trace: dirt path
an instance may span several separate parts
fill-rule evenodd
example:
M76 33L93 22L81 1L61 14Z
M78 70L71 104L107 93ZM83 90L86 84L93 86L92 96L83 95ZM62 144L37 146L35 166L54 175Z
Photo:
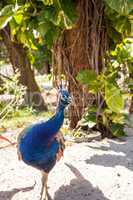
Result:
M49 177L49 183L48 181L49 190L52 200L133 200L133 136L132 134L123 141L104 140L100 142L94 141L90 143L86 143L76 144L66 149L64 158L58 163L51 173ZM38 200L41 185L40 178L40 173L36 170L27 166L22 162L17 161L16 149L13 147L7 147L9 148L0 149L0 160L1 158L0 167L0 200ZM35 181L36 181L36 185L34 186Z

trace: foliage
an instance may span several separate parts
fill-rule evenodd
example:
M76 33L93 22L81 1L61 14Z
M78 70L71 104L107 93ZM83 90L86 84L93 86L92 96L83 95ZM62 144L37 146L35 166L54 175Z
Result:
M42 69L43 66L44 68L44 63L47 62L51 63L51 54L50 50L45 46L47 45L43 45L39 44L38 46L38 50L36 51L32 50L27 52L28 57L32 65L34 65L34 66L37 70Z
M130 34L132 37L133 33L132 31L133 25L133 7L132 0L119 0L121 1L113 0L104 0L105 4L105 19L108 25L108 30L107 28L108 36L110 39L110 48L115 48L116 44L121 42L124 38L129 36Z
M9 79L2 78L3 82L1 86L0 87L0 91L3 91L4 93L3 97L10 97L10 99L9 101L1 100L0 105L0 115L1 121L7 117L12 117L15 111L17 111L22 103L24 96L25 91L25 87L21 85L20 85L18 80L19 74L17 73L18 74L14 75Z
M92 70L87 71L89 70L84 70L82 71L78 74L77 79L83 83L84 84L92 85L93 88L93 85L97 84L95 82L95 81L97 77L96 73Z
M119 73L123 73L123 82L124 88L129 91L129 89L133 89L133 82L132 78L133 70L133 39L128 39L130 38L126 39L121 43L117 45L115 50L113 51L111 51L112 63L112 64Z
M93 85L89 84L89 80L88 83L88 89L94 93L98 93L97 92L102 96L102 100L100 104L96 108L93 104L91 108L89 108L89 109L85 115L83 122L83 124L88 125L89 128L97 127L101 128L101 125L105 127L110 131L114 133L112 129L112 124L113 126L113 128L116 122L122 126L123 128L123 123L125 123L125 119L123 110L124 106L124 99L121 91L115 80L113 82L110 80L114 79L112 73L111 77L109 72L108 76L106 71L106 76L103 74L98 75L96 79L93 80ZM80 81L82 82L81 78ZM99 85L99 87L96 86ZM89 74L89 69L88 72Z
M11 130L15 130L15 132L17 128L23 128L36 121L48 119L50 116L51 118L52 113L50 112L43 112L39 113L32 109L33 108L27 107L23 107L25 108L19 108L19 109L14 111L12 116L9 121L9 117L7 117L1 122L0 127L0 133L1 131L3 132L9 129Z
M126 16L130 14L131 11L132 13L133 8L133 4L132 0L118 0L120 1L112 0L104 0L110 7L121 15L124 16Z
M91 76L91 82L89 78L92 74L92 70L84 70L86 71L82 71L78 74L77 79L84 84L87 84L91 92L96 93L100 91L101 95L104 96L104 99L107 105L112 112L120 112L123 108L124 103L123 100L121 92L119 87L118 86L117 82L115 81L115 77L116 75L114 73L110 74L110 71L106 71L106 73L101 73L100 75L96 75L96 74L93 70L93 74L95 74L95 76ZM87 76L85 75L89 75L88 78L88 83L87 80ZM112 72L113 72L113 67L112 70L111 68Z
M12 5L8 5L2 9L0 13L0 25L1 29L5 27L12 18L14 6Z
M38 112L31 107L27 106L26 107L24 103L23 105L24 99L25 89L22 85L18 83L18 78L19 74L17 73L16 75L10 76L10 80L3 78L2 77L3 83L3 85L1 85L0 90L2 90L2 94L3 92L5 93L1 96L0 97L1 98L0 105L0 132L6 131L7 129L11 129L16 130L16 128L22 128L32 123L41 119L43 119L44 120L49 118L52 114L52 112L51 111L47 112ZM42 83L47 82L48 78L47 76L40 76L40 83ZM38 77L37 78L37 82L39 82ZM3 96L3 101L2 99Z
M129 75L133 73L132 69L133 63L133 52L132 48L133 41L124 39L131 35L132 37L133 11L132 0L123 0L119 1L113 0L104 0L105 6L105 20L107 24L107 32L109 40L109 50L108 54L105 58L106 66L106 70L102 71L100 75L96 75L96 73L89 70L87 71L82 71L78 74L77 79L82 83L87 85L89 90L102 98L101 103L96 106L92 106L87 112L83 120L85 124L88 124L89 128L96 127L102 131L108 131L112 133L116 136L122 135L124 134L123 130L124 124L127 119L127 115L124 111L124 99L130 96L130 92L129 88L132 88L133 82ZM123 76L122 82L119 77ZM103 126L105 129L103 130Z
M73 27L75 23L77 18L77 14L75 8L75 4L73 0L41 0L33 1L35 0L27 1L23 0L21 1L11 0L1 2L0 21L0 29L4 28L8 23L11 31L12 39L16 41L16 40L24 46L28 48L27 54L31 64L38 65L38 55L40 55L40 61L42 58L42 61L48 56L49 59L51 59L50 52L51 51L47 50L52 48L53 44L63 29L69 29ZM108 27L108 35L110 39L110 44L112 47L126 35L128 35L131 31L131 23L133 9L131 0L121 0L120 2L115 0L104 0L105 6L105 21L107 21ZM46 48L40 48L40 46L44 46L44 44Z
M100 105L98 104L96 108L93 104L92 106L87 112L84 117L83 122L86 126L87 124L89 128L92 128L96 126L99 127L102 125L116 136L120 136L124 134L124 133L123 129L127 119L127 114L125 110L124 111L124 106L125 96L130 96L130 91L126 89L129 88L129 85L132 86L129 75L130 73L130 67L132 64L133 60L133 56L131 51L132 45L132 43L128 40L124 40L122 43L117 45L115 50L111 52L111 56L110 54L111 59L107 66L105 71L98 75L97 76L95 72L91 70L84 70L79 73L77 77L77 81L78 80L82 83L87 85L90 91L96 94L99 93L102 98ZM123 71L123 66L127 72L127 76L128 77L124 76L126 78L122 80L124 87L121 86L119 79L121 79L120 74L122 75L126 71ZM125 68L128 67L127 69Z
M47 48L51 49L55 40L56 40L60 33L63 28L71 28L76 19L76 16L73 1L71 0L68 1L64 0L41 0L33 1L35 0L27 1L18 1L12 0L10 1L4 1L2 5L2 9L0 12L0 29L2 29L9 24L11 32L12 39L22 44L28 49L27 51L28 57L31 63L37 66L38 60L37 50L41 57L42 61L51 54ZM47 47L43 49L39 46L44 46ZM43 51L44 57L42 54Z

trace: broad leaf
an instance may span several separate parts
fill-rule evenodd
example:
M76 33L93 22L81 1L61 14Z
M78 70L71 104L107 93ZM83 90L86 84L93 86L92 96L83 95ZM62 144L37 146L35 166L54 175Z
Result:
M27 32L26 33L28 42L27 46L31 49L36 50L38 49L36 44L34 36L32 31L31 30Z
M101 89L102 85L102 83L98 78L97 74L92 70L83 70L79 72L76 78L78 78L76 79L82 83L82 84L86 84L88 87L90 92L95 94L97 92Z
M48 5L49 6L53 4L55 2L52 0L40 0L45 4L43 5Z
M60 0L60 3L61 7L64 12L64 13L69 19L72 23L76 23L75 22L77 18L77 15L75 9L76 11L75 6L72 0Z
M21 43L26 45L28 42L27 36L26 32L22 32L22 31L18 33L17 36L18 41L22 42Z
M58 27L54 26L52 26L47 32L45 35L45 40L46 44L49 49L52 48L53 45L58 36L59 36L60 30Z
M20 25L22 23L23 19L23 14L16 14L15 16L14 14L14 18L16 22L16 23Z
M107 83L107 85L105 87L105 99L106 103L109 108L110 109L114 112L118 113L121 112L124 106L124 100L121 93L120 89L112 84Z
M4 7L0 12L0 16L11 16L13 13L14 5L8 5Z
M113 26L116 30L117 31L120 33L122 33L126 32L127 36L131 31L131 24L128 18L129 17L122 16L118 18L113 20Z
M96 120L96 113L92 112L91 113L89 109L89 113L87 113L87 115L78 122L78 125L81 126L88 126L89 128L93 128L96 124L97 123Z
M91 128L95 126L97 122L96 121L96 113L94 113L90 112L85 118L86 124L87 124L89 128Z
M131 0L104 0L107 4L107 5L113 9L121 15L128 15L133 9L133 1Z
M49 7L44 9L44 12L42 12L42 18L43 22L47 20L48 21L52 22L54 25L59 26L61 21L62 16L61 16L60 12L61 14L61 10L58 8L54 6L49 6Z
M119 114L115 113L112 113L112 114L111 118L113 123L120 124L124 124L127 118L127 115L123 113L117 113Z
M10 28L11 34L12 39L14 39L14 37L17 33L19 31L19 27L16 22L14 18L13 17L9 24Z
M0 16L0 29L3 29L8 23L9 22L11 21L12 17L13 16Z
M0 12L0 29L4 28L12 18L12 17L14 13L13 12L14 6L12 5L8 5L4 7Z
M20 40L20 43L24 45L24 46L29 48L30 49L37 50L37 46L35 45L34 38L33 34L30 32L25 31L25 32L20 31L20 32L17 33L17 38L19 42Z
M50 23L49 22L45 22L45 21L41 23L40 22L37 28L37 30L40 34L43 38L45 34L46 34L50 27Z
M97 78L97 77L96 73L92 70L86 70L88 69L84 70L81 70L78 74L76 78L77 78L77 80L84 84L91 85L93 81L94 82Z
M124 125L120 124L116 123L118 124L112 124L111 128L113 135L119 137L120 136L124 136L125 134L124 129Z
M29 60L32 65L34 64L35 60L35 55L34 57L31 51L28 51L27 54Z

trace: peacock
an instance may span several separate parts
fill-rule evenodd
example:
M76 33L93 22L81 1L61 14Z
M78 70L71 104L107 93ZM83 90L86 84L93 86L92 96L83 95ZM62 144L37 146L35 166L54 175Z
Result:
M64 111L66 107L71 101L71 97L68 91L69 90L63 89L65 88L60 87L59 91L59 95L57 108L55 113L51 118L46 121L42 121L34 124L26 128L19 134L18 139L18 153L19 159L23 160L25 163L31 166L40 170L42 174L42 186L40 196L40 200L44 199L47 200L49 195L48 194L47 184L48 178L49 173L55 165L57 160L58 162L63 155L63 154L65 146L64 141L63 135L61 134L60 129L63 123L64 119Z

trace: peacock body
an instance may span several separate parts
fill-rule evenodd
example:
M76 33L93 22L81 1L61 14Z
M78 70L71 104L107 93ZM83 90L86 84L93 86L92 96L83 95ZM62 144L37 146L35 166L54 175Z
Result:
M18 153L21 158L25 163L38 169L44 172L44 174L48 176L48 174L55 165L57 160L59 160L59 157L63 154L64 146L64 142L63 138L59 132L64 120L64 112L65 108L70 102L70 96L67 90L61 89L60 88L59 95L59 101L56 112L53 116L53 117L48 120L43 122L39 122L28 127L23 130L19 136L18 141ZM44 183L44 178L43 181ZM45 181L46 183L46 178Z

